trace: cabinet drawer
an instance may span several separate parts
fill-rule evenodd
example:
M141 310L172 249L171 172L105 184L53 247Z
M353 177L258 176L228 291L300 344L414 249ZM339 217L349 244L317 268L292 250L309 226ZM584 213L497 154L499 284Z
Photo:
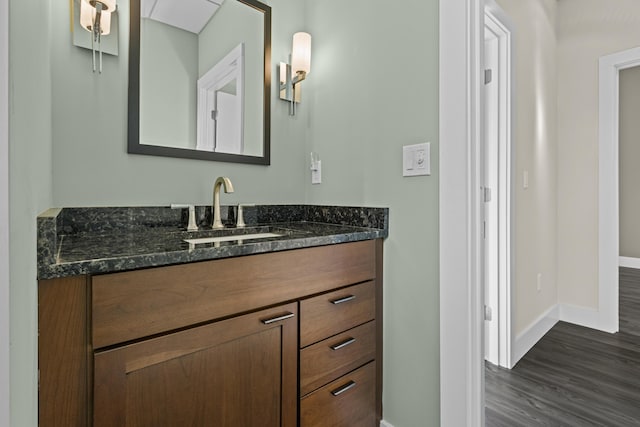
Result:
M317 342L374 319L375 315L375 282L371 281L362 284L353 286L337 291L324 294L316 297L301 301L300 306L300 344L301 348Z
M103 275L92 277L92 341L95 349L193 325L328 291L343 286L375 278L375 241L363 241L350 243L247 256Z
M303 396L349 372L375 359L375 320L365 324L305 348L300 353L300 395Z
M376 423L375 398L375 368L373 362L323 387L301 399L300 414L301 427L374 427Z

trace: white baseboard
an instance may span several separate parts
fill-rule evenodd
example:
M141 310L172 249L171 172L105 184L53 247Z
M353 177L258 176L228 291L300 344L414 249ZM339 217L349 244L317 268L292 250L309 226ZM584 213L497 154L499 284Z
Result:
M388 422L384 420L383 419L380 423L380 427L394 427L393 425Z
M512 368L560 319L560 311L558 305L554 305L539 317L525 330L517 336L512 351Z
M622 267L632 268L636 269L640 269L640 258L622 257L621 255L619 258L619 266Z
M607 328L603 327L601 314L597 309L581 307L565 304L560 304L560 320L577 325L586 327L598 330L607 331Z

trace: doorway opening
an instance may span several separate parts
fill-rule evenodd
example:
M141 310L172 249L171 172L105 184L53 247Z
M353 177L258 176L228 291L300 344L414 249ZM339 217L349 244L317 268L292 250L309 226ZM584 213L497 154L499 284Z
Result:
M512 94L511 46L512 38L512 27L506 15L495 2L488 1L485 8L484 17L484 139L482 146L482 171L483 193L481 198L484 205L483 237L484 241L484 302L485 306L484 337L485 359L493 364L508 368L512 368L512 296L511 287L514 270L512 251L515 246L513 239L515 235L512 231L513 205L512 201L513 175L512 171L513 157L511 124Z
M596 317L592 322L596 324L598 329L609 332L617 332L619 328L619 232L620 228L619 223L619 74L621 70L640 65L640 47L600 57L599 63L599 309Z

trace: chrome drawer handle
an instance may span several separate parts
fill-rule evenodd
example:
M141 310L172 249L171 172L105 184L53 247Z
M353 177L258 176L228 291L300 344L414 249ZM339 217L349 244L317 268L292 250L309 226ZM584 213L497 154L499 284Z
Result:
M334 351L339 350L349 345L354 343L357 340L354 338L349 338L344 341L338 344L329 347Z
M333 304L336 305L348 302L353 300L357 298L356 297L355 295L352 295L338 299L329 301Z
M348 383L341 387L331 392L332 396L338 396L343 393L356 386L356 382L354 381L349 381Z
M293 313L287 313L287 314L273 318L262 320L261 320L263 324L267 325L281 321L289 319L295 316L295 314Z

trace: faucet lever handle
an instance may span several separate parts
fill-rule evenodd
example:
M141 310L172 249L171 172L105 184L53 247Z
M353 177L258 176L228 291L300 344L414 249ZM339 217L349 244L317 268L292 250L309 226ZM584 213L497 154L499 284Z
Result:
M236 227L238 228L242 228L246 226L245 222L244 221L243 208L248 207L252 207L256 205L254 204L238 204L237 216L237 220Z
M171 209L182 209L187 208L189 213L189 217L188 222L187 231L197 231L198 227L196 223L195 214L195 206L192 204L171 204Z

